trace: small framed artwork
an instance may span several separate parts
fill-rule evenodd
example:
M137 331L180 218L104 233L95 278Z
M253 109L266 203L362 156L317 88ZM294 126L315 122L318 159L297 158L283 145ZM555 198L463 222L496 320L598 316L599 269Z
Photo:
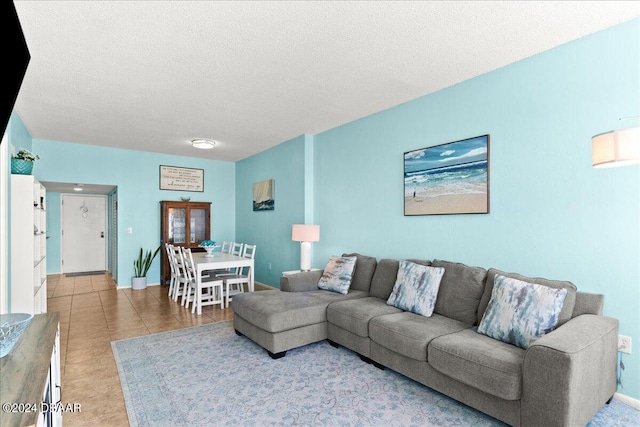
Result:
M489 134L467 139L415 150L404 153L404 216L455 214L489 214Z
M160 185L160 190L187 191L200 192L204 192L204 169L187 168L172 166L160 165Z
M253 211L267 211L274 210L275 207L274 192L275 179L269 179L264 181L253 183Z

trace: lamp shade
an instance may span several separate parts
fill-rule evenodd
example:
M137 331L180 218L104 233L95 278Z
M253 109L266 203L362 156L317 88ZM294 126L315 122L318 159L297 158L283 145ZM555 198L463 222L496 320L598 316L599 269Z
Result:
M614 167L635 164L640 164L640 127L630 127L595 135L592 139L592 159L594 167Z
M292 240L302 242L315 242L319 241L319 235L320 233L319 229L319 225L297 224L292 225Z

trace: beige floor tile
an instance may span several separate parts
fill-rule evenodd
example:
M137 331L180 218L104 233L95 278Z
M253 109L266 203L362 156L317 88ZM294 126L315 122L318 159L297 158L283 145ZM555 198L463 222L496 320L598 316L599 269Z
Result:
M103 348L106 352L110 347L110 339L109 335L108 335L97 338L76 338L72 336L68 338L67 345L67 352L78 350L93 348Z
M96 347L84 348L80 348L72 350L67 350L66 355L66 361L67 365L78 363L89 363L93 361L102 357L108 357L113 358L111 348L109 343L109 346L101 345Z
M145 327L140 327L136 328L124 329L115 330L110 333L110 337L111 341L116 341L124 339L133 338L145 335L149 335L150 333L149 329Z
M144 327L145 325L143 321L138 315L134 316L114 317L112 320L108 320L107 323L109 331L112 331L120 329L129 329L139 327Z
M149 331L153 334L156 333L165 332L175 330L184 329L185 327L182 323L178 322L170 324L162 324L154 326L148 326Z

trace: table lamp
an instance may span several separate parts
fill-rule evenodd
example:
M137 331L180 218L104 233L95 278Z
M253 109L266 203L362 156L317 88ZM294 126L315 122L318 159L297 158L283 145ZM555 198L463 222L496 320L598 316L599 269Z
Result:
M300 271L309 271L311 267L311 242L315 242L319 241L319 225L297 224L292 225L292 240L295 241L301 242L300 257Z

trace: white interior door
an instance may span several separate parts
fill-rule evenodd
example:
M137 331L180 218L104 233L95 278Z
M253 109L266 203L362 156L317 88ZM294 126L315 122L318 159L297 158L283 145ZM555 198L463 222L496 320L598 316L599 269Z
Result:
M86 195L64 194L60 197L62 201L61 211L62 223L62 261L61 272L66 273L101 271L106 270L107 232L107 197L98 195Z

